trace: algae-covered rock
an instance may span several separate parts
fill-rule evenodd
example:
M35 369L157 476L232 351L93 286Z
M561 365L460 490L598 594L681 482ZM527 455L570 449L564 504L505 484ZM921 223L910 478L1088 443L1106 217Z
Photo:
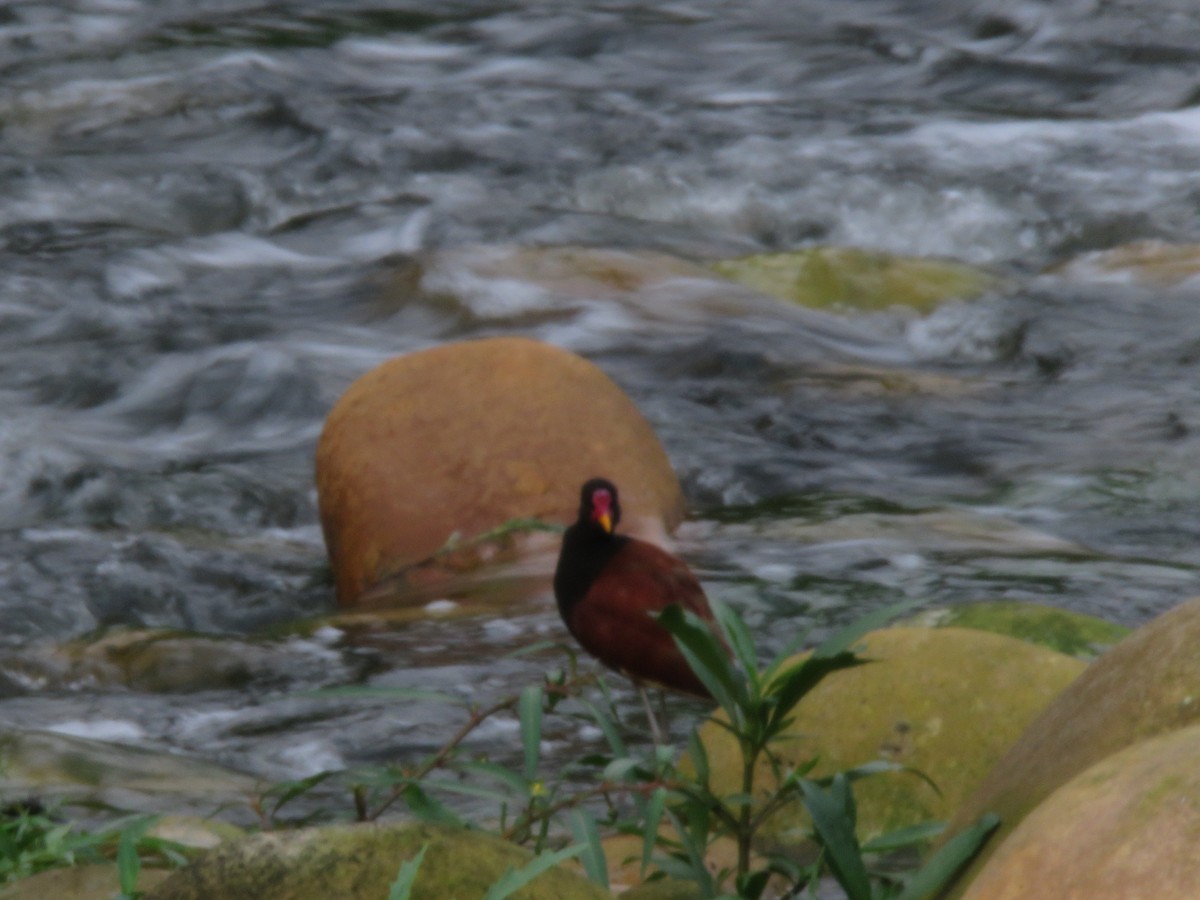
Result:
M719 274L762 292L809 307L871 311L897 306L907 307L919 312L928 312L950 298L970 299L998 285L997 277L960 262L916 257L909 257L845 247L815 247L792 252L753 255L713 263L713 269Z
M812 776L819 777L881 759L916 769L932 778L938 790L910 773L894 772L863 779L855 784L860 837L867 839L894 829L949 816L1035 716L1085 668L1080 660L1015 639L975 630L896 627L872 632L862 639L858 653L870 663L829 675L798 704L788 738L773 747L790 765L818 759ZM709 722L701 730L718 792L735 793L740 783L740 755L724 728ZM803 810L793 805L769 821L766 835L789 842L786 829L804 826ZM767 790L773 781L765 763L755 777L760 790Z
M1192 600L1147 623L1101 656L1038 716L961 807L949 825L947 839L985 812L992 811L1000 815L1002 824L959 882L965 885L1007 835L1052 792L1084 770L1133 743L1200 721L1200 600Z
M422 824L388 825L365 823L259 834L221 845L174 874L147 895L146 900L309 900L326 897L341 900L380 900L386 898L402 864L426 848L411 894L413 900L479 899L508 870L524 866L533 858L532 853L484 833ZM612 895L564 867L550 869L512 896L524 900L600 900Z
M595 365L565 350L523 338L497 338L444 345L388 361L355 381L330 412L317 448L316 474L321 520L342 606L355 603L367 589L428 559L455 535L467 540L516 519L533 517L565 524L575 518L579 486L590 477L606 475L619 485L629 531L660 536L678 522L683 508L681 488L655 433L628 396ZM459 568L476 566L496 549L489 547L446 557L440 564ZM547 584L553 556L548 557L542 579Z
M0 900L111 900L121 892L116 863L97 863L47 870L1 887ZM144 868L139 873L136 886L139 891L148 891L166 879L171 874L167 870Z
M927 627L951 627L969 628L1003 634L1043 646L1080 659L1089 660L1130 633L1130 629L1093 616L1038 604L1008 601L992 601L966 604L923 612L912 621Z
M1091 900L1126 900L1133 897L1160 900L1193 900L1200 889L1200 855L1195 846L1200 824L1200 724L1131 745L1083 771L1046 798L1006 838L967 889L964 900L1059 900L1076 897Z

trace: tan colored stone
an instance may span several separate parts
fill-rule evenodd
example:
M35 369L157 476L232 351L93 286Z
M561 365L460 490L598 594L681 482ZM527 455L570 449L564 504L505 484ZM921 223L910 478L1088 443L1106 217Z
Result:
M1178 244L1153 240L1146 240L1084 254L1058 267L1055 272L1077 280L1132 282L1164 287L1171 287L1200 275L1200 244Z
M1200 854L1196 851L1200 828L1200 726L1193 726L1135 744L1095 765L1063 785L1031 812L998 848L966 892L963 900L1125 900L1142 897L1157 900L1194 900L1200 892Z
M965 885L1022 819L1059 787L1094 764L1136 742L1200 721L1200 598L1181 605L1146 624L1101 656L1031 724L954 816L946 833L947 839L987 811L998 813L1002 824L959 882Z
M342 605L356 604L366 590L403 572L407 581L418 584L430 571L411 568L432 558L454 534L468 539L518 518L534 517L564 524L574 519L580 486L589 476L604 475L619 485L629 530L659 536L679 522L682 512L682 492L660 442L628 396L595 365L565 350L524 338L496 338L445 345L394 359L365 374L349 388L330 413L317 448L316 473L321 519ZM440 558L435 569L472 568L496 552L495 544Z
M831 674L798 704L788 738L773 746L789 766L817 758L812 777L819 777L881 759L919 770L936 782L938 791L911 773L895 772L870 777L855 783L860 838L868 839L901 827L946 818L977 785L1029 722L1083 670L1086 664L1065 655L1006 636L968 629L896 627L873 631L862 639L858 653L871 663ZM740 754L726 730L710 722L700 732L708 751L715 789L732 794L740 788ZM765 835L790 843L786 830L808 826L798 803L770 819ZM774 782L764 762L756 773L756 789L764 792Z

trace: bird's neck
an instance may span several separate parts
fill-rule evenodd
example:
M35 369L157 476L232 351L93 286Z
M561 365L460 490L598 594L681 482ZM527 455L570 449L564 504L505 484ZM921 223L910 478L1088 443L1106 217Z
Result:
M558 607L563 618L569 622L571 613L577 603L582 600L599 574L620 549L630 541L629 537L606 532L589 522L572 524L565 532L553 584Z

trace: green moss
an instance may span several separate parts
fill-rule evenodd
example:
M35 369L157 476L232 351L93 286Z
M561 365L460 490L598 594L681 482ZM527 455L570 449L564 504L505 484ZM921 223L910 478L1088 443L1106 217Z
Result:
M950 626L974 629L1007 635L1081 659L1091 659L1129 634L1130 629L1095 617L1056 608L1035 604L999 601L961 605L944 611L937 621L938 626Z
M767 294L814 308L836 308L869 311L904 305L921 313L930 311L946 300L955 298L970 299L997 285L998 279L983 271L958 262L915 257L904 257L852 248L818 247L787 253L753 255L714 263L712 268L719 274Z
M216 896L232 900L296 900L313 897L334 897L350 900L386 897L401 864L427 846L412 892L413 900L477 899L509 869L524 866L533 856L527 851L485 833L420 824L400 825L358 824L264 834L225 843L178 872L148 895L146 900L205 900ZM561 867L549 870L512 896L521 900L602 900L611 895L575 873Z

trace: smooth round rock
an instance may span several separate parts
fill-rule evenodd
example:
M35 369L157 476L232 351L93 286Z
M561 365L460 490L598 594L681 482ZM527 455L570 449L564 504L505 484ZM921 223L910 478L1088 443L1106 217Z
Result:
M1194 599L1150 621L1101 656L1036 718L955 814L945 835L946 840L988 810L999 814L1002 824L958 882L965 885L1012 830L1051 793L1087 768L1140 740L1200 722L1200 599Z
M828 675L796 706L788 737L773 747L787 765L818 759L811 777L820 777L882 759L916 769L936 782L938 790L909 772L891 772L862 779L855 784L860 838L868 839L899 828L947 817L976 786L1032 719L1086 667L1083 661L1009 637L970 629L895 627L871 632L861 640L857 653L869 663ZM740 753L725 729L710 722L700 732L707 749L714 788L721 793L735 793L740 787ZM767 823L766 836L780 838L788 829L808 827L799 804L783 809ZM762 761L755 780L761 790L771 786L770 768Z
M316 474L321 520L336 580L339 604L352 605L371 587L429 561L454 536L466 540L517 519L531 517L566 524L576 517L580 484L600 474L618 484L625 514L624 530L655 536L675 527L683 512L682 492L661 443L629 397L598 367L571 352L529 339L505 337L449 344L390 360L355 381L330 412L316 450ZM496 550L491 543L478 552L452 554L442 561L447 567L472 568Z
M1200 726L1193 726L1129 746L1081 773L1050 795L1006 838L964 894L964 900L1122 900L1151 897L1155 900L1193 900L1200 890L1200 855L1195 846L1200 827Z

